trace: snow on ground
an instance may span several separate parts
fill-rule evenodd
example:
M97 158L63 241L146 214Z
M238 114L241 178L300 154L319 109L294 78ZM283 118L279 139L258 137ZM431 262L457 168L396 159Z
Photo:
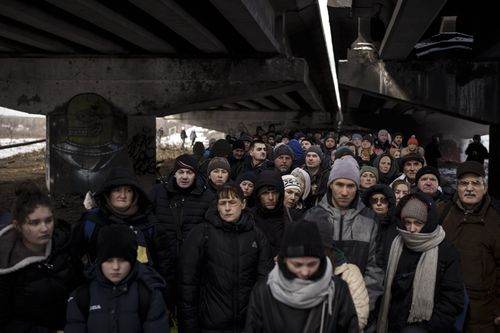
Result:
M41 142L43 143L38 143L30 145L4 149L0 149L0 159L7 158L19 154L25 153L42 150L42 149L46 148L46 142ZM41 139L39 138L26 138L20 139L0 138L0 147L18 143L33 141Z

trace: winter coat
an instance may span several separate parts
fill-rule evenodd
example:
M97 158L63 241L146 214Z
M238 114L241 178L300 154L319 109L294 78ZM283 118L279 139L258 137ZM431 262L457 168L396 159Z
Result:
M51 242L47 246L45 256L34 256L23 244L18 233L12 224L7 226L0 231L0 332L33 333L49 333L64 329L66 308L66 301L70 293L81 281L81 261L72 259L69 249L70 235L69 226L58 220Z
M193 227L205 221L204 217L207 210L214 202L214 196L212 192L208 191L203 178L198 175L192 189L185 191L177 187L175 178L171 173L167 183L157 184L153 189L151 196L154 208L154 211L160 222L165 224L167 236L166 241L170 248L170 252L175 259L178 257L181 245Z
M451 206L445 205L440 206L439 216L444 215L442 224L446 234L446 238L452 242L460 255L461 269L463 273L465 284L470 301L468 318L465 323L465 328L475 332L489 333L496 331L493 322L494 318L500 315L500 217L497 211L492 207L490 196L486 194L478 208L472 211L466 211L460 203L457 193Z
M307 167L303 167L308 173L310 177L311 181L311 188L316 185L315 193L310 193L306 199L304 203L306 208L309 208L314 206L318 203L328 190L328 179L330 172L330 167L326 168L320 168L317 173L313 175L308 171Z
M169 332L169 328L165 304L160 290L165 286L162 279L151 267L136 263L127 277L116 285L105 278L100 269L96 269L95 274L88 288L89 296L89 313L85 314L81 312L78 302L78 289L72 294L68 301L67 322L64 332L69 333L146 333ZM144 323L140 319L139 279L143 285L149 289L150 294L148 308Z
M463 276L461 271L459 254L449 240L445 239L438 245L438 252L436 278L434 297L434 305L431 317L428 321L423 321L412 324L411 326L420 328L430 333L454 332L453 327L457 318L463 310L464 302L464 285ZM407 321L412 303L413 286L416 268L423 253L410 250L405 244L401 254L393 281L391 292L391 300L388 318L388 332L402 332L404 328L408 326ZM412 195L425 202L428 208L427 221L422 231L433 232L438 224L438 216L431 198L425 194L417 193ZM401 209L411 197L405 197L397 209L396 216L400 216ZM401 220L396 217L394 222L402 229L403 225Z
M369 199L373 194L380 193L384 195L387 199L389 204L388 208L388 212L385 217L374 216L378 226L377 249L376 253L377 265L385 271L386 268L390 250L392 243L397 234L396 226L393 220L396 208L396 201L393 190L388 186L381 184L376 184L365 191L363 198L364 204L369 208Z
M263 233L256 227L253 218L244 212L239 222L233 223L224 222L217 215L212 218L212 223L205 223L194 228L186 240L181 252L179 270L180 300L180 332L242 332L251 291L258 279L262 279L266 277L272 266L269 244Z
M306 322L309 318L313 326L319 326L321 319L322 303L311 309L301 309L293 308L280 302L274 298L270 289L265 280L261 281L255 287L251 295L244 333L275 333L279 332L296 333L302 333ZM358 322L353 302L346 282L335 276L331 277L335 284L335 291L333 296L332 309L332 314L325 313L325 318L323 332L343 332L347 333L354 332L359 332Z
M339 209L331 206L331 194L329 191L317 206L310 209L305 213L303 219L317 224L319 230L324 244L329 244L333 243L338 248L346 255L350 262L356 265L363 274L370 301L370 309L374 309L376 300L382 293L383 271L376 263L376 243L378 228L376 222L372 219L362 215L362 211L366 208L356 197L353 201L354 207L348 209L343 212Z
M369 297L363 277L359 269L356 265L348 263L343 263L335 267L334 274L339 277L347 283L355 308L357 314L360 330L364 329L368 321L369 311Z
M168 236L168 230L165 225L160 224L158 219L153 211L153 205L146 194L139 185L135 177L128 170L121 168L116 168L110 175L102 187L94 196L97 207L83 214L78 224L73 225L72 236L72 249L74 256L80 258L85 255L90 263L94 263L97 256L97 241L99 232L103 226L113 224L124 224L130 227L136 233L139 246L137 259L141 262L152 266L162 275L170 289L173 288L174 275L175 267ZM127 217L119 217L110 210L106 202L106 198L112 188L124 185L131 186L138 198L137 202L138 208L136 213ZM166 289L165 296L168 301L173 300L171 290ZM93 226L92 232L89 232L89 226Z
M264 234L270 243L271 250L271 254L273 257L277 255L281 245L281 241L287 224L289 219L284 209L283 201L284 195L284 187L282 179L276 171L265 171L258 176L256 182L254 191L255 205L251 212L254 217L256 225ZM277 189L279 196L275 209L270 210L263 207L257 194L260 188L265 186L272 186Z
M489 158L489 154L486 148L482 143L478 142L473 142L468 145L468 146L465 151L465 153L467 156L466 160L469 161L476 161L482 164L484 164L484 160L488 158Z

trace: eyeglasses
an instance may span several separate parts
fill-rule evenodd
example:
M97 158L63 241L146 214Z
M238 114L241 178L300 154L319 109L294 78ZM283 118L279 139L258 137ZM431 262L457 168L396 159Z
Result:
M483 185L483 182L479 180L473 180L469 181L465 180L459 180L458 182L458 186L464 188L468 187L470 185L475 188L477 188Z
M379 203L383 204L387 204L388 202L387 198L370 198L369 202L373 205L373 204L377 204Z

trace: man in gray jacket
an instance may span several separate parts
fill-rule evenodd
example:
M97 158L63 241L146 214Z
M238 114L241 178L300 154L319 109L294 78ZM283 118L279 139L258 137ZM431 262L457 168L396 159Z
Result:
M369 296L371 312L375 307L376 300L383 292L382 286L384 274L383 270L377 266L375 254L378 228L374 219L361 214L365 207L358 197L359 177L359 171L355 160L351 158L335 160L327 184L329 189L317 206L312 208L305 213L304 219L317 224L321 234L324 245L333 245L343 251L349 262L358 266L364 277Z

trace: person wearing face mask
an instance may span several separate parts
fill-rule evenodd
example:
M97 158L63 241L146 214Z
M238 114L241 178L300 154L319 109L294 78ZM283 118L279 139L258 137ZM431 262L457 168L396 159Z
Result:
M0 230L0 332L35 332L45 333L62 332L65 324L66 302L71 291L82 282L82 263L76 258L71 256L70 247L71 238L69 225L63 221L56 219L51 201L47 194L43 192L32 182L26 182L19 185L15 192L16 196L12 210L12 223L6 226Z
M439 215L447 237L455 246L460 254L461 266L467 291L470 301L469 309L464 328L466 332L481 332L486 333L499 331L500 325L500 215L491 204L492 200L488 193L488 185L485 178L485 171L483 165L475 161L467 161L458 165L456 173L457 183L457 191L451 200L447 203L439 206Z
M415 193L408 195L401 199L396 213L398 234L392 243L384 281L384 294L381 302L377 329L378 333L394 332L413 333L422 332L454 332L456 320L462 312L464 305L464 288L459 256L453 245L445 237L445 232L439 223L434 201L425 193Z
M317 332L321 333L332 332L359 332L358 322L356 312L347 284L342 280L333 274L333 264L325 254L317 226L311 222L300 221L289 226L285 232L277 261L278 263L268 275L267 280L257 283L251 294L244 333L271 332L287 332L291 333L308 332Z

